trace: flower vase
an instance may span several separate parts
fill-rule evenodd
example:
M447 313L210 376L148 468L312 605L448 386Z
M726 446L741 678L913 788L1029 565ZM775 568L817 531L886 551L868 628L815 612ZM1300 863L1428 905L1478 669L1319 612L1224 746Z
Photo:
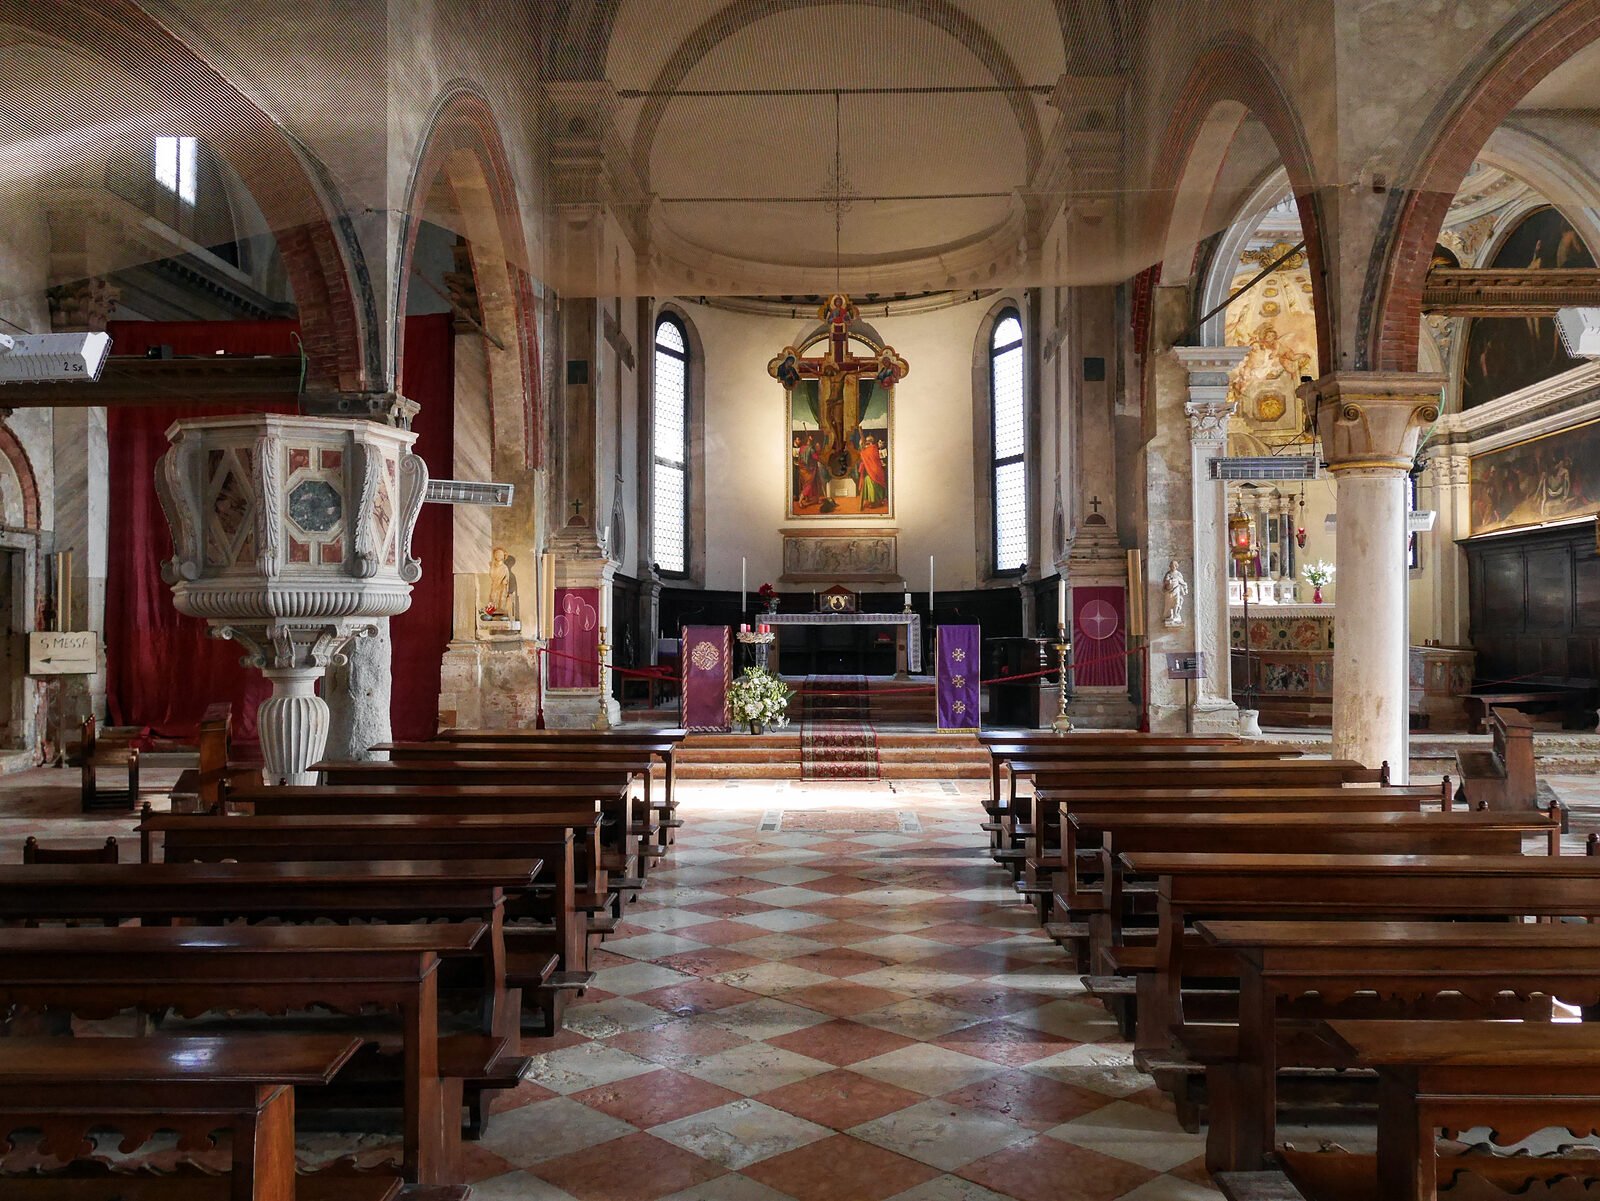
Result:
M1313 603L1319 605L1323 603L1323 598L1321 588L1320 586L1314 586L1313 598Z
M762 724L758 721L752 720L748 722L749 728L749 733L754 736L762 734Z

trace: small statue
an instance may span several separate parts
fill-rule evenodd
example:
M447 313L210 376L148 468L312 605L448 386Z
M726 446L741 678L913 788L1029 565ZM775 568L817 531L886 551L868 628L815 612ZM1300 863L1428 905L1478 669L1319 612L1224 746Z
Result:
M512 620L516 619L517 591L515 578L511 571L506 550L502 547L495 547L492 551L489 573L489 589L485 614Z
M1178 560L1170 560L1169 569L1163 578L1162 585L1165 613L1163 623L1165 627L1172 628L1180 627L1184 624L1183 607L1189 590L1189 586L1179 567Z

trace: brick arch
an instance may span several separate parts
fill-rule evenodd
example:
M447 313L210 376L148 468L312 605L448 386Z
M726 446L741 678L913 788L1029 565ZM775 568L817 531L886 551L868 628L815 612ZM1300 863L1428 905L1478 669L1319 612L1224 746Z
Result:
M1197 58L1175 101L1156 158L1158 169L1152 184L1152 201L1142 225L1150 244L1165 246L1179 216L1176 205L1186 180L1208 174L1213 179L1227 151L1227 145L1205 145L1206 123L1215 110L1230 105L1262 121L1277 149L1296 200L1311 270L1320 362L1332 362L1333 332L1324 284L1320 210L1312 156L1302 122L1266 51L1255 41L1231 35L1213 43Z
M407 227L397 279L395 311L396 379L400 378L404 347L404 322L413 258L428 194L440 177L449 175L452 163L470 160L485 187L498 246L492 249L473 243L474 271L479 274L490 265L477 257L486 250L499 260L493 267L506 271L513 306L517 356L520 367L521 414L528 468L542 466L544 453L538 343L532 279L513 175L495 117L485 97L465 84L448 88L434 108L408 188L405 211Z
M120 76L160 82L168 102L163 111L120 122L116 135L140 137L162 130L196 135L238 173L274 231L298 307L302 340L309 358L308 383L313 387L355 391L370 387L382 375L378 349L372 338L376 313L365 264L351 224L326 171L267 114L131 0L59 0L47 5L31 0L0 0L0 23L107 65L113 87Z
M18 482L22 497L25 528L32 531L41 529L41 504L36 478L27 454L13 430L0 420L0 450L9 464Z
M1471 165L1493 133L1532 87L1580 50L1600 38L1600 0L1547 0L1525 6L1482 48L1440 100L1402 162L1399 174L1411 186L1391 191L1363 282L1354 350L1358 369L1413 371L1417 362L1422 292L1432 252L1452 202Z

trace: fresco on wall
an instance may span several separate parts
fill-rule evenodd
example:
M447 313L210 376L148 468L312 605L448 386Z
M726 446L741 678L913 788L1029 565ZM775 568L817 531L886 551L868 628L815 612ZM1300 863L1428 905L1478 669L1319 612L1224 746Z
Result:
M789 392L789 433L790 455L789 516L798 517L841 515L860 516L888 516L892 515L890 390L865 380L846 379L846 409L851 418L846 456L832 470L823 458L828 439L819 416L817 380L801 380Z
M1225 314L1225 344L1247 347L1249 352L1230 374L1229 400L1238 404L1238 413L1253 431L1298 433L1302 426L1296 390L1302 376L1317 376L1317 334L1309 267L1304 251L1290 256L1283 265L1232 303ZM1237 290L1293 248L1283 243L1244 252L1231 289Z
M1472 457L1470 490L1473 534L1482 534L1508 528L1600 513L1600 421L1590 423Z
M1474 318L1469 325L1462 379L1462 408L1470 409L1545 380L1577 366L1583 361L1566 355L1553 320L1547 317ZM1490 266L1505 268L1594 268L1593 256L1569 222L1553 207L1542 207L1524 217L1495 254Z

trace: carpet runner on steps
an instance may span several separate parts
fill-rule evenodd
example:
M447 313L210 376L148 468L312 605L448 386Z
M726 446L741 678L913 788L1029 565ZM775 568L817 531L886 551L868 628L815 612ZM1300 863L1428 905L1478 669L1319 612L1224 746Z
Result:
M803 722L836 721L863 723L870 719L871 704L866 677L858 675L808 675L800 685L798 716Z
M835 720L824 722L805 721L801 729L802 780L880 780L880 772L876 733L870 724Z

